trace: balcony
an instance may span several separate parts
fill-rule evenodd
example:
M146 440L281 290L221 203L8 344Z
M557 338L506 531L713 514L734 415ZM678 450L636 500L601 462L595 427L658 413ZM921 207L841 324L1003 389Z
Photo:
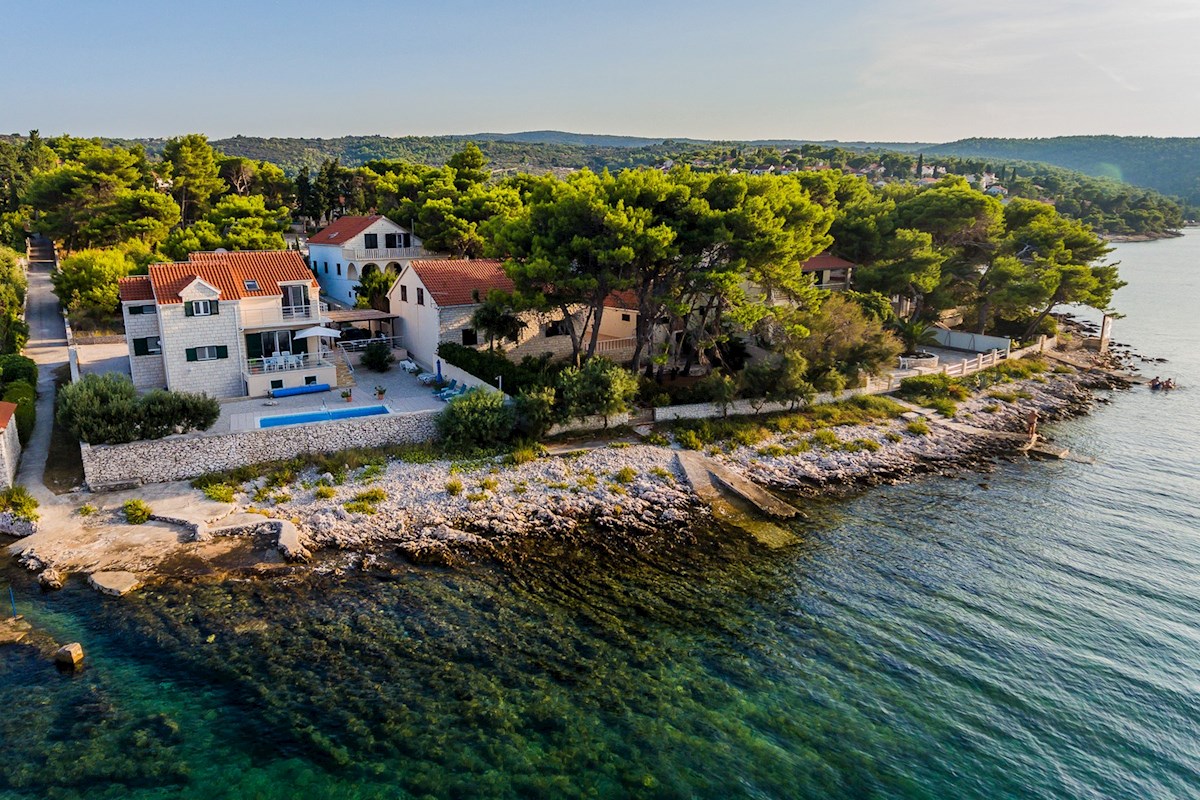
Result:
M326 303L310 303L301 305L280 306L267 309L243 309L242 314L242 328L248 328L311 324L318 324L323 318L329 307Z
M355 262L360 265L364 262L384 262L403 259L417 259L428 258L430 254L422 247L417 246L413 247L393 248L362 248L342 247L342 258L348 262Z
M243 370L247 376L291 372L324 368L334 368L334 363L316 354L298 353L289 355L282 354L260 358L248 359Z

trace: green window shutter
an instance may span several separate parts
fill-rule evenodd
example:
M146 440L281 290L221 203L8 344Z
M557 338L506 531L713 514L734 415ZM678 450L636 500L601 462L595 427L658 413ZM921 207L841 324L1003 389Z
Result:
M216 347L217 353L217 359L228 359L228 347L224 345L219 345Z
M211 315L219 315L219 300L212 300L210 304L211 310Z
M148 340L145 338L135 338L133 341L134 356L141 356L149 354Z
M184 312L186 317L192 317L194 314L194 307L192 302L184 302Z
M186 360L189 362L194 362L198 360L197 352L197 348L187 348L185 352L186 354Z
M245 338L247 357L251 359L261 358L263 354L262 349L262 339L261 334L247 334Z
M308 353L308 339L293 339L291 343L292 353L297 354Z
M129 306L128 311L129 315L139 315L143 313L143 306Z

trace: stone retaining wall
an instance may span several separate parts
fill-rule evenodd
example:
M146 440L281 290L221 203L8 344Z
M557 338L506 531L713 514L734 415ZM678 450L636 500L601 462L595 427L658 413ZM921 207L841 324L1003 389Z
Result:
M116 445L80 445L86 482L93 491L132 485L188 479L208 472L223 471L245 465L291 458L308 452L332 452L351 448L425 442L435 437L437 410L376 416L217 435L196 434Z

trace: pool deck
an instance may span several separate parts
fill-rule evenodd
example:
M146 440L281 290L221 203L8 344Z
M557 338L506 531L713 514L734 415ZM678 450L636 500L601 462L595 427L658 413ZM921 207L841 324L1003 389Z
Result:
M222 401L220 418L207 433L214 434L257 430L259 417L351 408L385 405L394 413L407 413L441 409L446 405L432 396L432 389L419 383L415 377L394 367L386 373L375 373L360 368L355 375L358 385L354 387L352 400L348 403L340 395L341 389L335 388L325 392L272 399L264 397ZM375 398L374 388L377 384L388 389L382 401Z

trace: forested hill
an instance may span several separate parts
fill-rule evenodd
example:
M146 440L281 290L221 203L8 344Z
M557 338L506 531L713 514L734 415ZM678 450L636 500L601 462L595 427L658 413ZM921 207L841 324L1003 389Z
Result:
M639 137L581 134L556 131L531 131L516 133L483 133L464 135L391 137L379 136L350 136L334 138L269 138L240 136L212 141L213 146L227 155L272 162L293 176L305 165L313 172L327 159L338 159L343 166L356 167L375 160L400 160L435 165L443 164L468 141L477 142L492 168L502 171L529 170L616 169L656 164L696 147L718 143L694 139L655 139ZM912 152L925 146L914 143L887 143L853 142L840 145L847 148ZM806 140L756 140L748 142L725 142L725 146L799 148ZM164 140L137 140L153 154L161 150ZM840 144L836 142L813 142L826 146ZM127 147L132 141L113 141Z
M1032 139L975 138L926 147L923 152L927 155L952 155L966 157L1044 162L1096 176L1110 177L1167 194L1182 197L1194 204L1200 204L1200 138L1170 138L1103 136L1070 136Z

